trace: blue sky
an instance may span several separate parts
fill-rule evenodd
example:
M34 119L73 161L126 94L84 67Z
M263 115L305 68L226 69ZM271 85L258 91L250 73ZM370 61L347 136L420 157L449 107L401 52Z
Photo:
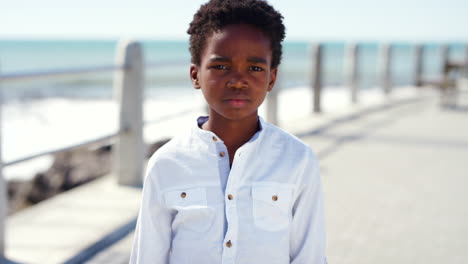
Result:
M468 0L359 0L351 1L321 0L269 0L284 16L287 29L287 40L342 40L415 41L468 41ZM77 1L55 0L1 0L0 19L0 38L5 38L108 39L128 37L150 39L173 39L182 40L187 39L186 30L193 14L204 0L172 0L166 1L150 0L83 0Z

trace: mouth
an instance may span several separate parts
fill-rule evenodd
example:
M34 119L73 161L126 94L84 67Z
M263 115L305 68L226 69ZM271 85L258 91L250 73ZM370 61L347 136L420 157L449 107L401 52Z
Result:
M248 102L248 99L238 98L231 98L233 99L229 99L225 100L229 105L236 108L240 108L245 106Z

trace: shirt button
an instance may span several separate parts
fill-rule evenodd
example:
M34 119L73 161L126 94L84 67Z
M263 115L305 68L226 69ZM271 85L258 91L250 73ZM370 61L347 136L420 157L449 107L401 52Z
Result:
M226 242L226 247L231 248L232 247L232 243L230 240Z
M277 201L278 200L278 196L277 195L273 195L272 198L273 201Z
M228 196L228 200L233 200L233 195L232 194L228 194L227 198Z
M184 192L183 191L180 195L181 198L185 198L186 197L186 193Z
M224 157L226 153L225 152L221 152L219 153L220 157Z
M219 140L214 136L213 135L212 139L215 143L216 142Z

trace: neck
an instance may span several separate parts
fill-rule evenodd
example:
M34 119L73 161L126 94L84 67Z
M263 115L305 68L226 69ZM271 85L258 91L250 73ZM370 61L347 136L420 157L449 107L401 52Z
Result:
M219 136L224 142L228 150L230 159L230 163L232 164L235 152L237 151L237 149L250 140L253 136L259 129L258 120L258 115L253 115L244 119L240 120L230 120L210 114L210 117L207 122L202 125L202 128L212 132Z

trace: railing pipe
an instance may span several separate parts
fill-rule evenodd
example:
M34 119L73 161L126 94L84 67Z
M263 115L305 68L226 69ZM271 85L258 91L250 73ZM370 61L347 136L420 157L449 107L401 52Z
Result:
M14 160L6 162L2 165L5 167L13 165L30 160L43 156L56 154L68 151L74 149L88 146L107 141L109 141L117 136L119 134L118 132L113 134L104 136L77 144L61 148L51 150L30 155Z
M321 106L321 96L322 84L323 70L322 66L323 49L322 44L316 43L311 45L311 56L313 68L312 73L312 79L311 83L313 92L313 113L319 113L322 111Z
M145 64L145 68L155 68L172 66L187 65L187 63L190 63L190 61L184 60L166 60L168 61L164 61L150 62Z
M45 79L52 77L59 77L74 76L86 74L90 74L104 72L111 72L124 69L125 65L105 65L101 66L97 66L79 67L60 69L51 69L39 71L28 71L22 72L4 73L0 73L0 80L9 82L18 81L32 80ZM182 65L185 61L179 60L172 60L170 61L154 62L150 62L145 64L145 68L153 68Z
M167 121L175 118L181 116L193 113L196 111L206 111L206 106L202 106L204 107L195 107L184 110L171 114L166 115L149 120L145 120L143 124L144 124L144 126L162 122L165 121Z
M119 184L134 186L142 185L144 155L143 128L143 109L142 105L143 99L144 71L143 54L142 48L140 43L129 41L119 42L116 59L117 64L122 64L128 66L123 70L115 72L114 85L114 92L119 108L119 131L123 131L117 136L115 151L114 168Z
M5 81L22 81L30 79L44 79L52 77L65 76L71 76L87 74L92 73L107 72L112 71L119 70L123 69L124 65L109 65L105 66L85 67L62 69L51 69L42 71L26 72L19 72L0 74L0 80Z
M357 103L358 101L359 78L359 74L358 70L359 68L359 58L358 60L359 52L359 45L356 43L351 43L346 47L345 70L346 75L345 79L347 80L351 95L351 103Z

